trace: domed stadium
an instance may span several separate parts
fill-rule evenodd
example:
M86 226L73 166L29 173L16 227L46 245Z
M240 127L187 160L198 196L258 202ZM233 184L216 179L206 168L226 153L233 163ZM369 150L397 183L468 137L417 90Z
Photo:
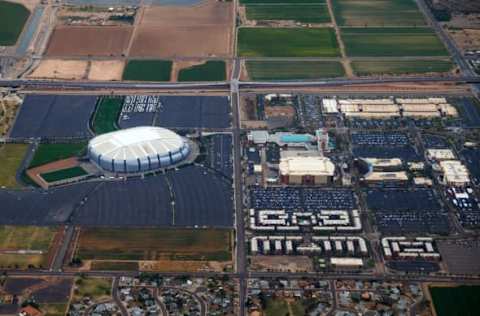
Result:
M177 134L165 128L147 126L145 127L136 127L112 132L97 136L91 140L88 145L88 154L91 160L99 167L107 171L117 173L139 173L168 167L177 164L186 158L190 152L188 141Z

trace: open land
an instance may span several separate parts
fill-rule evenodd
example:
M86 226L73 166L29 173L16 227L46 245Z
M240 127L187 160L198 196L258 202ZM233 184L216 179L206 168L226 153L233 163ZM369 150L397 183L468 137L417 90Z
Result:
M246 5L246 14L248 20L255 20L259 21L264 20L285 20L294 21L302 23L328 23L331 21L327 6L325 3L315 4L270 4L265 4L252 4ZM285 2L280 0L277 2Z
M71 302L78 302L84 297L88 296L94 301L110 300L111 296L112 280L109 278L80 277L75 279L74 286L73 296Z
M123 104L123 97L103 97L98 103L97 107L92 125L93 130L97 135L114 131L118 129L117 123Z
M393 61L395 60L382 61L376 60L378 61L353 61L352 64L353 69L356 75L361 76L366 76L386 74L391 75L421 74L430 73L447 73L453 70L454 64L449 60L401 60Z
M340 62L305 61L247 61L246 66L249 78L253 80L288 80L313 79L337 77L341 77L345 75L343 67Z
M0 169L0 187L14 188L18 188L21 186L17 183L16 178L17 170L19 169L28 149L28 144L4 144L0 146L0 165L2 166Z
M309 29L291 28L240 28L238 36L238 47L239 55L245 57L335 57L339 55L338 44L333 29L327 28L313 28Z
M33 78L42 78L57 79L76 80L83 79L87 73L88 62L83 60L74 60L52 59L45 59L39 62L41 63L33 71L28 77Z
M46 56L119 56L125 53L132 33L132 27L89 27L61 26L57 26L54 31L50 39L47 49Z
M130 52L130 57L143 56L165 58L172 58L177 56L186 57L227 57L232 55L232 37L233 17L232 2L223 2L210 0L202 3L197 6L154 6L146 8L142 19L138 25Z
M342 37L346 47L347 55L352 57L399 56L448 56L448 53L443 44L431 29L427 28L342 28Z
M434 287L430 287L430 291L435 309L436 315L441 316L472 316L477 315L478 298L480 294L480 286L469 286L447 287Z
M46 267L48 263L48 252L57 231L57 229L53 227L25 226L0 226L0 267L18 267L23 269L33 265L37 267L41 266ZM39 252L41 253L15 253L22 250Z
M21 4L14 3L6 1L0 1L0 46L13 46L17 41L30 14L29 10Z
M178 75L178 81L222 81L226 80L226 65L224 61L208 61L199 65L195 65L190 67L181 69Z
M108 60L104 61L92 61L88 75L88 80L111 81L116 81L121 80L124 68L124 62L120 60Z
M181 260L227 261L231 260L231 230L225 229L158 229L150 228L136 229L93 228L81 230L76 257L87 260L158 260L162 259Z
M21 99L16 96L8 96L4 98L0 97L0 136L4 136L7 134L15 120L16 114L19 107L22 101Z
M122 76L123 80L132 81L170 81L171 75L172 65L172 61L162 60L129 60L125 68Z
M425 21L414 0L333 0L333 5L336 21L341 26L403 26L414 26L425 25Z

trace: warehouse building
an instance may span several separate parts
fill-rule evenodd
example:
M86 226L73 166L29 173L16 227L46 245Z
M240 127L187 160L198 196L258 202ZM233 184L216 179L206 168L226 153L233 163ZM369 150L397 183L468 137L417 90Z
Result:
M440 168L443 173L443 180L446 185L458 186L462 186L466 185L470 182L468 169L458 160L447 160L439 162Z
M304 184L308 185L321 184L327 184L332 182L335 170L335 167L329 158L318 156L302 157L304 156L298 156L296 157L283 157L280 159L279 170L282 183L287 184Z
M111 132L96 137L91 140L88 145L88 154L92 162L105 171L116 173L139 173L153 170L166 168L177 164L186 159L190 152L190 145L186 139L167 129L147 126L149 127L137 127Z

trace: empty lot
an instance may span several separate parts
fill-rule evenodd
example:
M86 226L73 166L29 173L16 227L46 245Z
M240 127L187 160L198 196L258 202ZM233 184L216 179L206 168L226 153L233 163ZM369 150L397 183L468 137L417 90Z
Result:
M46 52L47 56L119 56L123 54L127 48L132 32L132 27L112 27L108 26L99 27L57 26L51 36Z
M207 57L211 56L224 57L232 56L233 11L231 2L224 2L209 0L197 6L153 6L147 8L137 29L130 53L131 57L145 56L165 58L180 57Z
M159 260L163 259L178 260L230 260L231 231L226 229L178 229L172 228L162 229L154 228L130 229L106 228L89 228L81 231L76 254L80 258L88 260Z

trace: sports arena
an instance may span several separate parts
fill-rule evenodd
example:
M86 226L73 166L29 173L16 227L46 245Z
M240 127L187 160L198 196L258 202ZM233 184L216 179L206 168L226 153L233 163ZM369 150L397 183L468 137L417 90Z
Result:
M88 145L88 154L91 160L98 166L106 171L117 173L136 173L143 172L170 167L179 163L186 159L191 150L189 143L186 139L167 129L158 127L142 126L107 133L96 137L91 140Z

